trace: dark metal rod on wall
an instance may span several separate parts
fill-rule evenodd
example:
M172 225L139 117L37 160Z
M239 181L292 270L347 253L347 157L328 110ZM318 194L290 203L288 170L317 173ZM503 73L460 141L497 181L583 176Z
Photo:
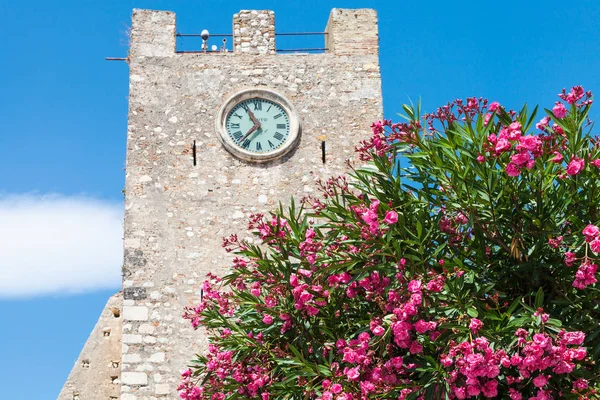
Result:
M205 51L201 50L197 51L195 50L191 50L189 51L185 50L183 51L179 50L175 52L178 54L188 54L186 53L193 54L218 54L233 54L233 50L228 50L227 52L221 51L216 50L216 51L209 50Z
M275 51L280 52L290 52L309 51L326 51L330 49L326 48L307 48L303 49L301 48L299 49L278 49Z
M176 36L181 37L201 37L201 34L187 34L177 33ZM210 37L231 37L234 35L230 34L210 34Z
M275 33L275 36L295 36L316 35L326 35L329 33L327 32L291 32L287 33ZM176 36L181 37L201 37L201 34L189 34L177 33ZM210 37L231 37L234 35L232 34L210 34Z
M293 36L312 35L324 35L329 34L326 32L292 32L288 33L275 33L275 36Z

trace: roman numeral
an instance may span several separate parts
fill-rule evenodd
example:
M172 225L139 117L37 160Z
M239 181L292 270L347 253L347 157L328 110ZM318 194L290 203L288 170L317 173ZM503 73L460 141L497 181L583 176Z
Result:
M262 151L262 146L260 142L257 142L256 145L256 150L258 151Z
M243 144L242 147L247 148L245 149L249 148L249 146L251 142L249 139L246 139Z
M270 110L272 106L273 105L269 105L269 108L266 110L267 112L270 111Z
M274 138L278 140L282 140L284 136L282 136L284 135L278 132L276 132L273 136Z
M247 113L249 110L249 109L247 105L246 104L242 104L241 106Z
M285 124L277 124L277 129L286 129L287 125Z
M234 136L235 140L239 141L242 137L242 133L241 131L237 131L232 134Z
M240 115L236 113L232 114L240 119L242 119L242 115L241 117Z
M262 102L259 100L255 100L254 102L253 100L254 110L257 111L261 111L262 109Z
M276 115L272 118L277 119L279 118L283 115L281 113L280 113Z
M240 128L240 124L238 123L231 123L230 126L230 128L234 129L238 129Z
M269 146L272 148L274 148L275 147L273 143L269 141L268 142Z

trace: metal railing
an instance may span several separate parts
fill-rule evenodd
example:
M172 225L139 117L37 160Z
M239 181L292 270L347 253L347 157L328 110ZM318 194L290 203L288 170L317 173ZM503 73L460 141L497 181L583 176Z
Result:
M216 53L233 52L233 48L228 48L227 38L233 38L233 34L210 34L207 39L204 39L202 33L194 34L178 33L175 35L179 38L184 38L188 37L195 38L202 38L203 41L200 50L178 50L177 53ZM323 52L329 49L325 47L307 47L305 48L277 48L276 53L307 52ZM282 36L286 37L295 36L314 36L318 35L323 36L329 34L326 32L286 32L284 33L275 33L275 36ZM221 46L213 45L215 44L209 46L208 42L211 38L222 38L222 42Z

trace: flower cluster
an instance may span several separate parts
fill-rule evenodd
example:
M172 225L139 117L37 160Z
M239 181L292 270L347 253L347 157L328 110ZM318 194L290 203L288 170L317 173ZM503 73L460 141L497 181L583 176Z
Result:
M462 399L479 396L481 393L484 397L491 398L498 396L498 380L496 379L500 373L500 363L506 364L508 360L506 353L502 350L495 351L489 347L489 342L484 338L480 337L471 342L466 341L458 344L454 343L451 344L448 354L441 354L440 361L445 368L450 369L448 377L452 393L452 398Z
M234 254L231 271L223 277L210 275L200 290L200 303L186 308L183 316L196 329L202 326L208 332L209 350L192 361L192 369L183 371L179 393L183 400L270 399L366 400L371 398L416 399L509 398L513 400L587 399L598 398L600 366L593 358L600 347L597 273L600 254L600 183L600 142L586 129L592 94L577 86L560 94L560 99L541 120L524 108L516 113L497 103L474 97L455 101L422 118L410 106L404 106L408 122L377 121L371 126L372 136L357 146L358 157L370 165L351 169L351 178L335 177L319 183L320 195L303 199L302 207L250 216L249 228L256 239L243 241L234 234L223 240L224 248Z
M519 351L510 357L510 362L505 363L506 367L511 367L519 372L517 376L507 376L507 382L510 387L509 391L511 400L521 400L524 387L532 384L537 389L535 399L552 399L553 389L552 380L560 379L557 375L570 374L575 369L576 363L586 358L586 349L580 346L585 338L584 332L568 332L560 331L556 339L544 333L537 333L531 336L525 329L518 329L515 334L518 338Z

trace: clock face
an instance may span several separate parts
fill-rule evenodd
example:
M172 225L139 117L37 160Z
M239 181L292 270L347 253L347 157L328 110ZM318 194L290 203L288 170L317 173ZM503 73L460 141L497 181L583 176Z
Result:
M264 88L255 88L240 91L234 94L225 101L221 107L215 121L219 139L226 150L239 159L249 162L268 162L281 157L291 151L298 144L300 136L300 123L298 115L290 101L275 91Z
M240 102L235 105L228 114L225 121L227 133L235 145L244 150L252 153L261 154L269 153L282 147L290 137L290 119L286 110L281 105L274 101L259 97L254 97Z

